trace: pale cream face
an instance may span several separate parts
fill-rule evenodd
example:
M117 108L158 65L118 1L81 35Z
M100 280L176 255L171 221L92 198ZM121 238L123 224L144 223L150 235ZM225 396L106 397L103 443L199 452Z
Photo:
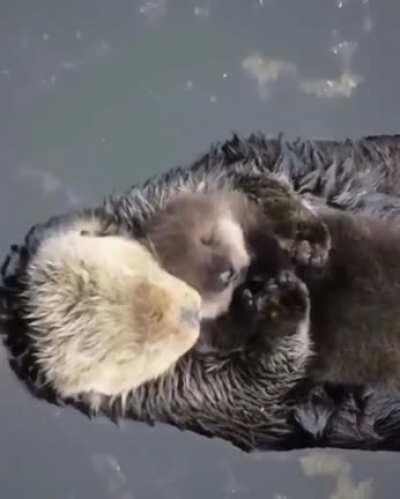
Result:
M195 344L199 336L201 298L197 291L181 280L165 271L148 251L138 242L116 236L101 237L81 236L76 229L56 234L43 243L28 268L28 288L26 296L30 311L29 320L33 330L32 338L37 347L39 363L58 393L69 396L92 393L98 396L120 396L148 381L158 377L174 366L175 362Z

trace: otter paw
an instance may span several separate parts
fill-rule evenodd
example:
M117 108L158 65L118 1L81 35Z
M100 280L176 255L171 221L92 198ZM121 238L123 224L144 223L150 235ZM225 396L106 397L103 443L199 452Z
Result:
M267 279L266 275L262 273L249 276L247 281L236 289L233 300L235 307L240 309L242 314L245 314L253 318L257 315L257 304L256 297L259 297L263 292L265 288Z
M306 217L302 217L297 220L292 220L292 234L288 237L286 233L281 239L278 232L278 240L283 250L285 250L297 268L304 271L320 273L326 267L329 257L331 246L331 239L329 231L325 224L311 213Z
M246 194L248 198L260 207L271 225L272 230L281 248L301 270L320 272L327 265L331 246L331 240L329 231L325 224L313 210L312 203L298 195L292 188L285 179L270 175L253 174L241 176L237 181L237 187Z
M254 298L256 311L263 321L267 320L274 322L296 319L300 319L308 313L309 307L309 294L306 285L291 271L286 270L279 273L278 276L267 281L263 290L258 293Z
M300 226L292 248L292 256L295 263L299 266L311 270L321 271L327 264L331 247L331 240L329 232L324 223L317 220L313 223L307 223L304 227Z
M269 222L281 248L285 251L295 264L303 270L319 272L325 267L328 261L331 244L330 234L326 225L313 210L312 203L296 194L288 184L281 178L265 176L249 176L242 179L242 186L248 197L260 206Z

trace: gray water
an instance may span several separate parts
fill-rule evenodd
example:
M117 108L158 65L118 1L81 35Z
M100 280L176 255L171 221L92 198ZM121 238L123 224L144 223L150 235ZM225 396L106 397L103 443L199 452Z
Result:
M399 131L400 45L400 4L398 0L196 0L67 0L0 0L0 252L4 255L10 243L20 241L31 224L57 213L100 201L102 197L179 163L191 161L216 140L225 140L233 129L245 133L258 129L274 135L282 130L289 136L340 138ZM0 349L0 495L2 499L116 499L169 498L361 499L397 497L399 455L387 453L309 451L247 455L218 440L210 440L158 424L154 429L131 421L117 427L102 418L91 422L71 409L59 409L33 399L15 379L8 366L4 349Z

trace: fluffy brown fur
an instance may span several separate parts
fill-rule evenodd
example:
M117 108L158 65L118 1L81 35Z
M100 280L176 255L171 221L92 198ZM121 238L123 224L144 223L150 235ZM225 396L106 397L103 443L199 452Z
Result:
M251 226L256 226L257 207L244 196L236 192L221 192L217 193L191 193L181 194L171 201L146 224L146 238L144 242L155 254L163 268L196 289L202 297L202 310L201 315L203 319L213 319L227 311L235 288L243 281L249 265L251 257L246 235Z
M307 370L307 376L319 382L358 384L378 384L390 389L400 389L400 235L397 224L360 214L354 215L327 206L319 201L310 206L330 233L331 246L329 256L319 274L313 273L313 267L298 266L298 272L310 290L311 306L310 338L314 345L314 354L310 353L310 364ZM246 282L240 291L243 295L242 302L248 307L253 307L253 317L257 315L256 299L253 294L257 294L271 275L271 266L267 271L271 250L265 251L260 239L252 248L258 265L252 265ZM240 328L240 315L232 311L235 321L215 321L210 327L215 330L217 323L225 342L225 347L233 346L237 347L241 337L244 342L253 336L251 322ZM277 270L281 265L275 257L272 263ZM274 328L282 328L277 315ZM290 217L290 211L280 213L282 217ZM262 200L262 182L259 193ZM298 319L293 315L295 323Z
M179 194L147 221L144 229L146 237L143 241L154 253L164 268L196 289L202 297L202 321L200 341L196 345L196 351L247 348L244 342L254 335L247 318L244 322L241 312L242 305L251 307L248 288L241 286L252 261L252 274L258 273L261 288L250 291L258 294L269 278L275 278L283 270L292 270L293 265L311 271L324 268L329 251L330 240L328 232L306 203L302 202L284 182L249 176L243 178L243 184L232 185L232 190L222 189L216 191ZM230 308L233 296L235 301Z

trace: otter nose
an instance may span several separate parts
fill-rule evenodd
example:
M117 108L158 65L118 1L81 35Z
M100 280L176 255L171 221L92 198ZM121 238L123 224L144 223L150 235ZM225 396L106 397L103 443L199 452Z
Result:
M232 268L231 266L226 269L218 274L217 278L218 282L221 287L226 287L235 279L236 273L233 267Z
M198 308L184 307L181 312L181 321L190 327L195 328L199 327L200 319L200 313Z
M237 275L237 270L234 265L230 258L224 257L225 256L216 255L213 260L212 265L209 269L209 288L217 292L221 292L231 284L236 279Z

